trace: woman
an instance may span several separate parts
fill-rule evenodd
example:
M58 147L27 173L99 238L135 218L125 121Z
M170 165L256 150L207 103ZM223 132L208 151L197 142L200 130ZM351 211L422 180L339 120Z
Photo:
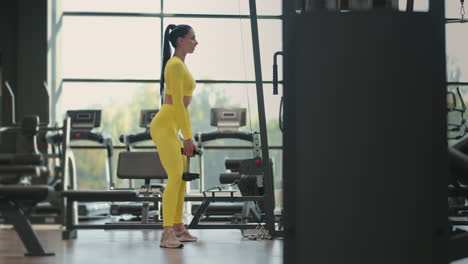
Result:
M183 242L197 241L197 237L190 234L186 229L182 221L184 198L186 182L182 180L182 175L186 170L186 156L193 156L193 152L198 150L192 139L190 116L187 108L191 101L193 91L195 87L195 81L184 63L186 55L193 52L198 43L192 28L187 25L175 25L171 24L166 27L164 38L163 57L161 80L161 95L164 90L165 81L167 85L162 107L159 112L152 120L150 130L152 138L157 147L161 162L168 176L168 181L163 194L163 233L161 239L160 246L166 248L183 248ZM176 49L174 55L171 59L171 50L169 43ZM184 140L182 145L178 134L181 129ZM183 146L183 156L180 150Z

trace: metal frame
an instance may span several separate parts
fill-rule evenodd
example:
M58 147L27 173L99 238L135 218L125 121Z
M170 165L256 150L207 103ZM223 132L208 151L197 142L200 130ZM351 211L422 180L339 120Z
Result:
M213 149L217 150L232 149L240 150L241 149L253 149L253 147L249 146L203 146L204 149ZM78 145L74 146L70 146L71 149L107 149L103 146L83 145ZM149 149L153 150L156 148L153 146L133 146L132 149ZM284 148L281 146L269 146L270 151L271 150L281 150ZM114 149L126 149L126 146L122 145L118 145L114 146Z
M227 14L203 14L181 13L166 13L162 12L158 13L151 13L129 12L93 12L83 11L73 12L67 11L62 13L63 15L70 16L85 16L116 17L148 17L163 18L168 17L172 18L176 17L191 18L229 18L236 19L240 18L245 19L249 19L250 17L249 15ZM283 17L280 15L259 15L258 18L265 19L280 19ZM161 2L163 6L163 0Z
M257 223L241 224L200 224L199 221L203 213L211 202L241 202L264 201L266 200L264 196L235 196L233 191L230 196L217 196L213 194L211 197L197 196L186 196L184 201L200 201L204 203L202 205L198 210L196 214L189 225L189 229L256 229L259 224ZM149 223L145 224L141 223L111 223L113 222L102 224L79 224L78 220L76 216L76 211L73 210L74 206L68 206L66 209L66 214L67 218L66 223L66 229L63 233L63 239L73 239L77 237L77 229L103 229L107 230L114 229L162 229L163 227L162 223ZM157 203L162 202L162 197L158 196L154 197L144 197L140 196L128 201L133 202L150 202ZM89 201L85 199L77 199L66 197L67 203L71 203L74 204L79 201Z
M45 251L42 245L35 232L32 228L31 224L23 210L15 202L8 200L0 200L0 208L4 216L10 224L11 222L15 230L22 242L27 251L24 256L51 256L56 255L53 253L49 253Z
M274 213L275 203L274 198L273 175L270 166L270 162L266 122L266 118L264 100L260 53L256 8L256 0L249 0L251 27L253 52L254 56L255 76L256 81L257 101L259 118L262 161L262 165L265 189L264 194L266 228L271 236L281 235L276 230L274 223Z
M251 158L261 157L260 153L258 146L258 132L253 132L251 140L241 139L236 138L234 139L243 140L249 142L253 145L251 146L230 146L232 147L225 146L221 147L213 146L206 146L207 142L209 142L220 139L201 140L203 139L200 133L197 135L198 139L197 141L199 149L203 152L207 149L252 149L255 155ZM205 183L205 161L204 156L199 156L199 163L200 175L198 192L202 194Z
M65 82L81 82L106 83L110 82L115 83L159 83L160 79L92 79L88 78L84 79L76 78L66 78L62 80ZM210 84L215 83L240 84L253 84L257 82L253 80L200 80L196 80L197 83L206 83ZM274 83L273 82L273 81L263 81L263 83L270 84ZM277 82L282 84L282 81Z

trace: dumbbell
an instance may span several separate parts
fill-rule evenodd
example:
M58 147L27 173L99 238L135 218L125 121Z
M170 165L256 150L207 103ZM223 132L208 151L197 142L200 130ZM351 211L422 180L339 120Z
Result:
M200 175L199 173L195 173L185 172L184 174L183 172L182 179L185 181L191 181L197 179L199 179ZM193 152L194 155L198 155L200 156L202 155L202 151L200 150L198 150ZM181 150L182 153L184 153L183 147ZM189 166L190 163L188 163L187 165L189 168L190 164ZM188 157L187 157L188 159L190 158Z
M201 156L202 155L202 151L199 149L195 151L194 149L193 153L194 155L198 155ZM181 153L184 154L184 150L185 149L181 148Z

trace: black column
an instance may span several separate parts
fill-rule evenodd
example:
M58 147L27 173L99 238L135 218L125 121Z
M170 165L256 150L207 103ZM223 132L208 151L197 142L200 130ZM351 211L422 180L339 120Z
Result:
M18 1L14 0L3 0L0 5L0 33L1 37L0 46L0 52L2 56L3 77L0 86L1 92L0 125L7 126L12 125L11 107L12 109L11 99L8 95L4 84L6 80L10 84L15 93L16 92L17 80L17 48L18 42L17 38L18 34L18 23L17 19L18 7ZM15 152L15 139L14 135L0 134L0 153L11 152Z
M286 53L284 94L285 98L284 170L286 233L284 258L286 263L377 263L381 264L408 263L447 263L447 238L446 179L447 175L445 97L445 59L443 22L431 13L403 13L380 10L369 12L353 12L343 13L321 12L285 17L285 49Z
M27 0L21 0L17 2L19 6L18 13L18 53L17 76L17 90L18 110L17 117L20 122L24 115L39 115L41 123L48 123L49 119L49 99L43 84L47 81L47 46L48 41L47 36L47 0L37 0L33 1Z

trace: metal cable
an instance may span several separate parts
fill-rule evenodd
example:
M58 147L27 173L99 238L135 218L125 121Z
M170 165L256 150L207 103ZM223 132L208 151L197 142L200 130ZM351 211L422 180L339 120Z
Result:
M273 238L269 233L267 229L262 225L258 225L254 230L253 232L249 234L247 230L245 230L241 229L242 236L250 240L272 240Z
M461 4L460 11L461 19L463 22L465 13L464 4L464 0L460 0Z
M242 24L241 7L240 0L238 0L239 19L240 31L241 38L242 56L243 66L244 76L244 80L246 80L247 79L245 57L245 50L244 46L243 29ZM251 113L250 100L248 88L246 83L244 83L245 90L247 95L247 104L249 115L249 130L252 131L252 117ZM252 152L253 156L255 156L255 152L254 143L252 140L252 148L253 146Z

